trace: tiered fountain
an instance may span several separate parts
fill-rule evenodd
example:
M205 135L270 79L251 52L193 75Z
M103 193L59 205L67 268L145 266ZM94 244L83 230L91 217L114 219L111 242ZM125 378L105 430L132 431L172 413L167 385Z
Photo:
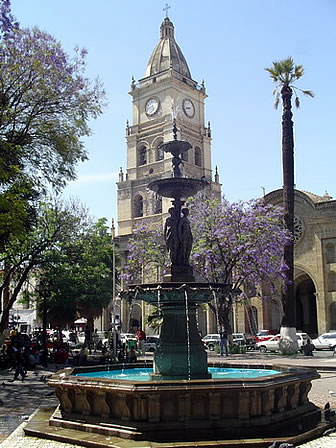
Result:
M54 431L60 439L60 428L70 428L72 436L66 439L81 442L72 435L84 431L96 434L83 436L87 441L91 436L97 444L99 437L105 437L103 446L108 446L106 436L164 442L179 441L179 447L193 446L191 440L208 440L206 446L225 446L225 439L286 435L301 432L319 422L320 412L308 399L312 379L319 378L318 374L311 370L261 364L257 366L221 363L221 376L211 378L208 368L206 353L198 332L196 320L196 309L198 305L213 300L214 294L227 294L230 285L201 283L195 283L189 260L192 243L192 236L188 219L188 209L184 207L184 200L204 188L205 184L202 180L183 178L180 171L181 155L192 147L188 142L176 140L176 128L174 124L174 140L162 145L164 150L173 155L173 178L153 181L148 187L160 195L173 199L165 225L165 239L171 262L171 266L162 283L137 285L123 292L123 297L142 300L160 306L163 316L159 345L154 355L152 379L148 381L135 381L122 374L112 379L104 378L106 366L95 367L95 377L92 377L92 367L67 368L53 376L49 383L55 390L61 404L49 419L48 438ZM266 374L247 379L242 371L240 377L231 379L226 374L231 366L248 371L257 367ZM108 368L112 371L126 366L112 365ZM249 446L263 446L259 441L254 444L251 440ZM26 432L35 434L28 424ZM272 375L265 369L277 369ZM138 364L127 367L142 367ZM118 446L114 438L114 446Z

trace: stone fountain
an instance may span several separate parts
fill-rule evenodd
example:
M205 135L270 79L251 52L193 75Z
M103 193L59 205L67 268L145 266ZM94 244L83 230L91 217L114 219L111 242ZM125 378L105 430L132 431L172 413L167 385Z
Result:
M189 261L192 244L192 238L185 199L203 189L207 183L201 180L184 178L181 173L182 154L192 148L188 142L178 140L174 122L174 140L162 145L163 150L172 154L173 174L171 178L156 180L150 184L149 188L161 195L172 199L172 205L165 223L164 236L172 265L161 283L137 285L130 286L122 295L129 300L139 299L160 307L163 317L159 346L154 355L152 381L135 381L128 379L107 379L99 377L99 371L106 370L106 366L94 367L97 377L89 377L92 367L69 368L59 372L51 378L49 385L54 389L61 404L49 418L48 437L54 432L59 439L61 430L72 430L71 434L85 432L85 441L91 437L97 442L98 434L106 439L102 446L107 446L106 437L115 437L163 442L170 446L169 441L178 441L180 447L194 446L192 440L207 440L206 446L225 446L225 439L283 436L302 432L318 423L320 419L320 410L307 399L312 380L320 377L314 370L261 363L257 366L229 363L221 363L224 372L226 367L277 369L277 374L248 379L225 379L225 373L221 379L212 379L208 371L207 356L197 329L196 312L198 304L210 302L215 295L226 294L231 286L222 284L196 283ZM36 436L36 431L27 425L26 433ZM251 440L249 446L262 446L259 439L255 444ZM119 369L126 366L112 365L108 369ZM137 363L136 367L149 365L147 360L146 365Z

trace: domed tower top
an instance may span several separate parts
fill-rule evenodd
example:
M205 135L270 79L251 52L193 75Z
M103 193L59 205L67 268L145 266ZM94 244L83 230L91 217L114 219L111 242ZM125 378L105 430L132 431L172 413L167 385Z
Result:
M160 40L153 52L146 67L145 78L162 72L171 68L186 78L192 79L186 60L181 50L175 40L174 33L174 26L168 17L165 17L160 28Z

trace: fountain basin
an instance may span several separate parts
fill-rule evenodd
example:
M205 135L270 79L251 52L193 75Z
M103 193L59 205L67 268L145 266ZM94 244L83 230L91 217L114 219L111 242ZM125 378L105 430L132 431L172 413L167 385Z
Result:
M50 379L49 384L54 389L61 404L49 421L50 425L126 438L157 441L214 440L221 438L229 439L259 436L293 435L320 422L320 410L308 400L308 393L311 387L311 381L320 377L315 370L262 364L256 366L244 365L245 368L273 369L280 370L279 374L248 379L226 379L155 381L110 380L74 375L95 370L106 370L106 366L96 367L69 368L59 372ZM224 364L230 367L242 368L242 365ZM121 365L110 366L120 369Z
M151 182L148 186L149 189L164 197L172 198L177 199L183 198L187 198L194 195L198 192L204 189L208 182L197 179L189 178L164 178Z
M214 299L214 294L227 294L231 289L230 285L217 283L183 282L164 282L151 284L129 285L127 290L120 293L121 297L129 300L138 299L158 306L162 312L163 318L160 335L160 342L154 354L154 376L159 380L207 379L211 377L208 371L207 355L197 327L196 311L199 304L208 302Z

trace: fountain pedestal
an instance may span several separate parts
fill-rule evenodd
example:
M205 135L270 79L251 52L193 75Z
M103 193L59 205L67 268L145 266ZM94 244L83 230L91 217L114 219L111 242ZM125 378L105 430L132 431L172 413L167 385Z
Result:
M187 309L185 300L177 300L183 298L184 293L182 290L182 297L172 297L169 303L162 303L161 308L163 316L163 324L161 328L160 343L154 354L154 374L153 379L173 380L186 379L206 379L212 376L208 373L207 356L204 346L201 340L197 329L196 314L197 305L189 301ZM188 318L188 322L186 324L186 318Z
M136 298L159 307L163 315L163 322L161 327L160 342L154 354L154 379L165 380L207 379L211 377L208 371L206 352L198 331L196 317L196 310L198 305L213 300L213 293L220 290L222 294L230 290L230 285L222 284L196 283L172 283L130 285L128 290L122 293L122 297L129 299Z
M167 269L166 273L163 277L163 281L166 282L194 282L195 280L192 267L188 265L183 265L185 266L171 266L171 267Z

